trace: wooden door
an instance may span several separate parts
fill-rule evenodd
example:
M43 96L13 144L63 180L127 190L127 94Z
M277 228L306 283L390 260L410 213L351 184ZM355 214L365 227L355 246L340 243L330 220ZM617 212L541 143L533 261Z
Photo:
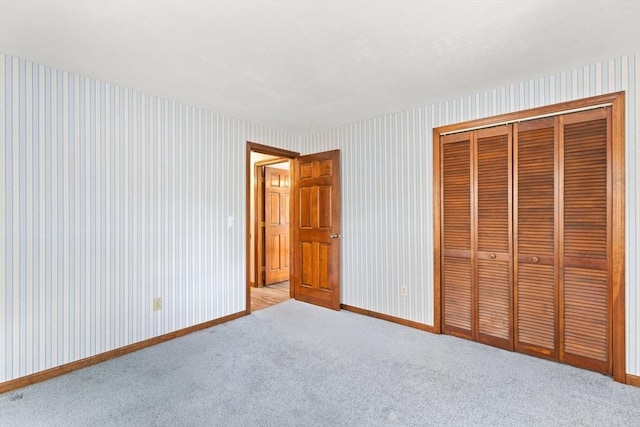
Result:
M471 254L472 250L471 197L472 132L463 132L442 137L442 166L442 195L441 216L443 224L442 241L442 258L443 332L473 339L473 272Z
M559 180L561 188L559 208L559 294L560 302L559 323L560 359L574 365L608 374L612 374L611 353L611 262L610 255L612 246L610 219L611 215L610 120L610 107L564 115L559 118L559 134L561 149L559 164Z
M556 129L557 118L546 118L515 124L514 136L515 181L514 228L515 248L514 252L515 336L515 347L517 351L556 359L558 346L557 329L558 295L556 283L558 269L556 243L557 203L558 188L556 178L558 147Z
M442 216L444 225L442 234L443 264L441 268L443 274L443 326L446 333L469 338L504 348L512 349L511 240L511 127L503 126L476 131L449 135L442 138Z
M565 362L608 374L612 373L611 352L611 228L610 109L598 109L448 135L441 137L441 195L442 241L441 270L443 332L498 346Z
M476 321L476 340L506 349L512 349L512 232L512 138L510 125L477 130L474 154L475 162L473 186L474 190L472 243L475 272L477 314Z
M290 258L289 247L289 238L290 184L289 171L271 167L264 167L264 204L265 212L264 216L265 230L265 279L266 285L289 280L289 262Z
M625 313L624 108L624 92L611 94L451 125L434 128L434 252L436 257L434 285L435 306L434 327L439 331L554 360L613 376L616 381L625 382ZM511 135L500 133L499 128L511 128Z
M340 310L340 151L336 150L327 152L302 156L294 161L294 198L293 221L294 266L292 276L293 293L296 299L336 310Z
M542 356L608 374L612 374L611 317L611 220L610 119L610 109L598 109L516 124L516 175L515 272L516 350Z

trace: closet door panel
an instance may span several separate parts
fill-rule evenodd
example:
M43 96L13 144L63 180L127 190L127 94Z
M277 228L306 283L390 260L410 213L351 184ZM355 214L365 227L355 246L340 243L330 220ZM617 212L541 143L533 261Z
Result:
M472 298L471 230L471 142L469 133L444 136L442 142L442 206L443 229L442 242L443 262L442 266L443 316L443 327L445 332L470 338L472 334L473 307Z
M468 139L463 141L443 144L443 220L444 224L443 247L445 251L460 250L469 252L471 248L471 207L470 144Z
M556 155L557 145L554 118L545 118L517 124L514 131L516 140L514 144L515 171L514 210L515 265L514 270L515 314L515 347L519 351L551 357L557 357L557 310L558 312L556 249Z
M478 265L478 323L479 341L490 343L497 346L509 349L511 332L510 317L511 308L509 283L510 271L508 262L500 262L493 260L479 260Z
M553 266L541 265L521 264L518 273L517 324L518 333L516 346L519 351L538 354L551 357L555 356L555 335L556 325L554 313L555 309L555 274Z
M472 330L472 301L471 278L471 265L469 259L445 256L444 261L444 288L445 292L444 307L445 331L451 333L469 338Z
M502 126L477 131L476 154L476 175L475 198L477 202L475 211L477 235L476 241L477 251L476 259L477 273L477 325L478 341L484 342L507 349L512 349L511 330L511 249L511 137L510 126Z
M499 130L503 133L495 136L485 137L478 131L477 146L477 207L478 251L502 253L509 254L510 242L510 146L508 129L503 126Z
M608 315L606 301L607 276L606 271L576 268L565 268L564 279L564 354L580 356L602 362L608 361L608 342L607 335Z
M561 286L563 302L561 315L563 352L561 356L563 360L579 359L571 363L606 373L610 372L609 356L610 352L609 285L608 265L609 239L608 217L610 209L608 196L609 180L608 157L608 110L599 110L572 114L562 118L563 159L562 230Z
M569 258L607 260L607 124L605 119L564 125L564 256Z

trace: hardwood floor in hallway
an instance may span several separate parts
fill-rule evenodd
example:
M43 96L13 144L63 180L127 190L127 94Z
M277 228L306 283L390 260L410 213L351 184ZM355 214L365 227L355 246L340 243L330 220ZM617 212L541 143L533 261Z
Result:
M269 307L284 301L290 298L289 281L285 281L258 288L254 287L250 287L251 297L251 312L253 312Z

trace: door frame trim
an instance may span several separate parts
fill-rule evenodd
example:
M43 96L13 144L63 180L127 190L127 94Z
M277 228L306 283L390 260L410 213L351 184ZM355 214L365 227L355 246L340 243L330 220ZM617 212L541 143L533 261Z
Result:
M245 204L246 208L245 219L245 274L246 304L245 313L250 315L251 311L251 253L250 236L253 228L254 230L256 225L250 223L252 205L251 194L251 188L257 184L251 180L251 173L252 169L251 160L251 152L266 154L290 160L298 158L300 153L280 148L265 145L250 141L246 141L245 181L246 183L245 194ZM290 250L290 266L293 261L293 255Z
M442 334L442 295L441 282L442 266L441 237L442 215L440 211L442 200L440 175L441 171L440 137L444 134L459 132L466 130L503 124L541 116L560 114L573 110L597 108L606 105L612 108L611 146L612 200L612 250L610 263L612 284L611 309L613 379L618 382L626 383L626 356L625 271L625 91L586 98L458 123L433 128L433 206L434 280L434 331Z

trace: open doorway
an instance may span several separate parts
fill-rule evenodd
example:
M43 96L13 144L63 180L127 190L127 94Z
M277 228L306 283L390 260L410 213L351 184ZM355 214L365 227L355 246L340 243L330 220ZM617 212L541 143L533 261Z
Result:
M290 226L289 222L290 212L290 178L291 160L298 157L297 153L248 141L247 146L247 259L247 313L268 307L294 296L290 284L290 267L291 258L289 236Z
M258 288L260 269L256 264L257 237L259 233L255 196L258 192L255 168L256 163L262 161L277 163L283 160L293 166L290 174L291 202L285 210L291 219L291 223L289 227L291 244L287 244L289 255L289 297L308 303L335 310L340 310L340 242L341 238L340 223L340 150L333 150L319 153L313 153L302 156L298 153L251 142L247 142L246 159L246 219L246 234L247 238L246 251L246 313L252 313L252 290ZM266 159L257 160L258 154L270 156L270 160Z
M252 286L258 288L269 286L289 280L290 270L290 219L290 160L281 158L270 158L255 162L254 173L256 184L254 197L255 235L254 276L255 280ZM267 155L259 153L252 153L252 157L261 158Z

